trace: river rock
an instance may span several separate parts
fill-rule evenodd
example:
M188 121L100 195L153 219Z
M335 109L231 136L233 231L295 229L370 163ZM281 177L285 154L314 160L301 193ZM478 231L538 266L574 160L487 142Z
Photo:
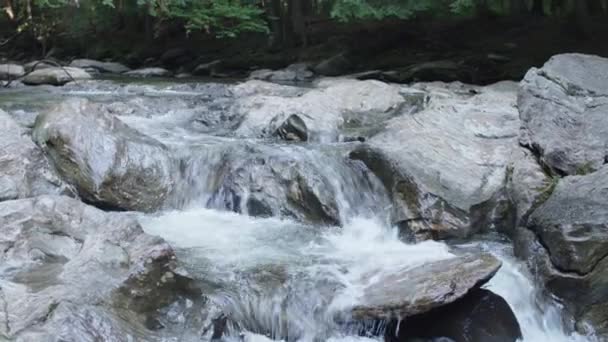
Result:
M146 68L138 69L127 72L123 74L130 76L135 77L147 78L152 77L168 77L173 76L171 72L165 69L157 67L153 67L149 68Z
M309 80L314 77L314 73L310 70L310 66L305 63L299 63L290 65L284 69L275 71L268 69L264 69L253 71L248 78L253 79L277 82L300 82Z
M532 68L521 83L518 101L518 105L522 122L521 143L536 151L541 157L542 163L559 172L571 175L587 173L597 169L607 161L608 152L608 59L599 57L579 54L565 54L552 57L541 69Z
M418 237L424 239L464 238L485 228L487 222L476 222L470 218L477 208L494 197L504 184L511 152L516 145L519 122L515 105L517 84L510 82L502 82L486 87L467 86L457 83L447 84L441 83L419 84L414 87L429 94L424 110L398 116L388 122L385 128L351 153L351 158L363 161L383 182L393 197L393 222L416 221L423 234Z
M29 197L46 194L66 194L70 193L66 186L55 174L42 152L25 133L24 129L17 124L6 112L0 110L0 201Z
M84 70L79 68L69 67L51 67L53 68L38 69L26 75L22 80L26 85L39 85L46 84L60 86L69 82L83 80L92 79L91 75Z
M266 83L263 87L258 87L263 82L257 81L249 81L238 86L234 90L236 101L232 109L237 117L243 117L236 131L237 135L248 137L263 137L272 136L277 130L290 116L295 115L302 119L308 131L308 139L314 141L335 141L339 139L340 129L350 122L362 117L372 117L374 122L380 122L390 117L406 103L406 99L400 92L400 87L376 81L361 81L350 79L327 79L316 83L314 88L306 89Z
M544 249L545 258L537 257L532 259L532 270L540 273L546 288L563 300L567 308L579 322L589 321L602 334L608 333L608 314L604 308L608 303L608 295L605 290L608 286L608 205L608 167L604 166L598 171L586 176L569 176L561 179L545 202L532 212L527 223L527 229L532 232L528 239L522 238L515 239L516 251L532 250L527 244L537 241L537 248ZM527 256L523 253L519 253L523 257Z
M298 115L292 115L286 119L276 131L275 134L284 140L289 141L308 141L308 135L307 128L305 123Z
M230 210L260 217L285 217L316 224L333 226L342 224L339 198L352 204L356 203L381 207L386 205L387 200L365 198L365 192L374 193L381 188L381 183L375 188L371 176L364 167L344 158L339 151L324 151L325 153L307 153L306 148L301 146L267 147L248 145L235 145L211 154L221 156L220 162L213 166L213 175L203 181L212 185L206 191L212 194L206 207ZM336 186L336 179L341 179L350 187L346 190ZM206 168L214 162L212 158L200 161ZM194 165L189 165L194 170L199 169ZM189 189L185 189L180 193L186 193ZM353 208L353 215L357 213Z
M50 68L57 67L57 65L49 63L44 61L34 60L34 61L24 64L24 68L26 72L30 72L34 70Z
M201 76L213 76L218 75L221 73L222 63L224 63L220 60L214 60L214 61L206 63L201 64L196 67L193 72L194 75Z
M338 76L346 74L350 72L354 67L353 62L344 54L339 54L322 61L316 65L313 69L315 73L320 75L327 76Z
M474 289L456 302L440 307L429 312L411 317L397 322L393 322L388 325L385 338L386 342L437 342L441 341L472 342L513 342L520 341L522 334L518 321L508 303L501 297L485 289Z
M14 64L0 64L0 80L13 80L22 77L25 73L23 66Z
M114 62L103 62L95 60L87 59L76 59L71 62L69 66L85 69L94 69L102 73L110 73L119 74L130 71L130 69L122 64Z
M133 319L126 325L114 310L120 310L123 314L134 318L139 315L152 314L159 308L171 302L188 280L176 273L176 259L169 245L160 238L146 235L135 219L118 213L107 213L68 197L56 196L44 196L0 203L0 299L3 304L0 308L0 336L17 341L83 341L87 335L109 341L127 340L135 338L124 327L135 323L138 319Z
M102 106L80 99L70 99L60 104L55 108L39 116L33 131L34 140L45 151L64 180L74 186L80 196L87 201L103 207L126 210L152 211L160 207L171 191L175 174L174 163L166 147L157 141L131 128L114 116L103 110Z
M352 308L352 316L358 320L381 320L400 319L404 320L412 316L428 312L436 308L452 303L466 295L470 290L479 288L493 277L501 266L501 262L489 254L468 254L428 263L423 265L384 275L371 283L364 291L359 304Z

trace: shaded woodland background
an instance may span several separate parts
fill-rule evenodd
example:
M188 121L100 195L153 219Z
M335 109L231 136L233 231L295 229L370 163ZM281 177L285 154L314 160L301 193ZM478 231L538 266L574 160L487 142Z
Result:
M339 55L348 61L344 72L397 69L423 63L436 63L445 72L463 75L428 75L430 79L459 79L475 83L486 83L501 79L519 79L530 66L541 64L554 54L562 52L582 52L608 56L608 0L295 0L3 0L3 12L0 18L0 59L19 61L50 58L66 61L79 57L120 61L133 67L146 66L162 66L177 71L193 70L200 64L221 60L223 69L235 74L261 68L279 68L298 61L319 61Z

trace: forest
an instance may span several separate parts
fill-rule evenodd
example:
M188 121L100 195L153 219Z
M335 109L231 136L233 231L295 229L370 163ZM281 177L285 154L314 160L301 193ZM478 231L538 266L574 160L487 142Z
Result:
M420 43L406 39L410 36L432 35L428 31L457 30L461 27L468 28L460 39L487 35L488 24L499 30L521 28L523 32L532 30L527 26L543 23L546 36L562 35L564 28L577 40L604 35L608 13L607 0L316 0L3 0L3 14L0 18L0 44L3 54L28 59L54 56L58 58L85 57L101 59L116 59L132 64L141 64L150 57L160 58L163 53L178 54L176 47L198 56L213 55L205 58L225 57L236 50L250 58L248 62L239 61L232 63L268 66L285 66L285 61L294 62L294 50L312 53L312 59L349 48L336 43L337 36L358 44L362 41L378 43L364 46L372 50L385 50L386 46L406 45L410 47ZM450 41L454 37L428 37L428 39ZM277 52L292 51L288 57L277 57ZM310 48L326 43L335 48ZM253 61L251 55L263 53Z

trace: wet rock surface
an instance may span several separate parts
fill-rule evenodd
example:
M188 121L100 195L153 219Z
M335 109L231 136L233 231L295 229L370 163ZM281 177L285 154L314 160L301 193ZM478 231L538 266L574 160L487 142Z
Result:
M519 123L515 102L516 87L514 83L505 82L481 88L465 86L460 84L419 84L419 88L429 93L428 103L423 110L399 116L389 121L384 129L351 154L351 158L361 160L378 175L394 198L394 222L413 220L425 221L430 230L429 234L437 238L466 237L481 229L481 225L470 223L469 213L472 207L490 200L503 185L511 152L516 143Z
M43 196L0 203L0 244L2 248L0 274L0 293L4 302L0 319L0 336L19 341L43 341L56 339L69 340L81 340L87 336L95 336L104 340L119 340L131 335L122 325L129 325L113 314L113 310L122 310L133 316L152 311L171 302L179 292L179 276L173 272L176 266L172 249L162 239L144 234L141 228L134 219L124 215L107 213L70 198L58 196Z
M142 134L124 124L117 118L105 112L98 106L86 100L74 99L65 102L38 117L33 133L36 143L44 150L63 179L74 187L82 198L103 207L125 210L152 211L160 207L172 189L174 176L177 171L166 147L157 141Z
M522 257L534 255L530 260L531 265L542 277L545 286L553 293L565 301L569 310L580 323L587 321L592 323L602 333L608 331L607 318L603 308L608 301L608 296L603 292L608 283L606 276L608 271L606 259L608 252L608 211L605 204L608 199L608 168L605 167L594 173L586 176L569 176L559 180L552 193L545 202L532 212L527 223L527 228L521 228L515 242L516 247Z
M608 74L608 59L594 56L575 54L565 54L552 57L542 68L530 70L522 82L518 100L518 105L522 121L522 132L519 142L535 151L542 157L542 162L558 172L571 175L582 174L598 169L605 163L608 156Z
M472 254L429 263L412 269L407 269L402 272L396 272L380 279L373 285L364 290L362 303L352 309L354 319L404 319L408 317L427 312L433 309L453 302L464 296L471 290L481 286L491 279L501 266L501 262L491 255L486 254L478 255Z
M25 130L21 127L5 112L0 109L0 201L29 197L46 194L67 194L71 192L54 172L43 153L26 134Z
M478 342L512 342L519 341L522 337L520 326L509 304L501 297L487 290L478 289L472 291L460 300L421 315L409 317L404 321L391 323L387 329L386 340L392 342L429 342L433 341Z

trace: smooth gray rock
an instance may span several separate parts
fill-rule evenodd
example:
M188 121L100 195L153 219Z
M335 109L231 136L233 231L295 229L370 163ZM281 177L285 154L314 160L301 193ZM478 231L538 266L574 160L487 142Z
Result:
M79 68L69 67L51 67L53 68L38 69L26 75L22 80L23 83L29 85L40 85L45 84L59 86L66 84L66 83L74 81L92 79L91 75L84 70Z
M310 70L310 66L305 63L299 63L290 65L284 69L278 70L263 69L254 71L250 74L249 78L253 79L277 82L300 82L310 80L314 77L314 73Z
M20 65L12 64L0 64L0 80L13 80L22 77L25 73L24 67Z
M176 259L169 245L160 238L146 235L135 219L124 214L107 213L68 197L56 196L42 196L0 203L0 299L4 304L0 307L0 337L18 341L81 341L86 335L110 341L126 339L130 335L126 326L137 323L139 315L148 314L169 303L180 293L182 277L176 273ZM123 317L127 315L133 317L129 324L125 324L115 310L121 310Z
M237 135L247 137L264 137L273 135L280 125L292 115L298 115L304 122L308 130L308 140L326 142L339 140L340 131L347 123L348 118L356 116L363 117L373 117L375 121L382 121L391 117L406 101L400 91L400 87L376 81L361 81L350 79L326 79L316 83L313 89L304 89L262 82L255 80L238 85L234 90L236 101L231 109L236 116L243 118L236 131Z
M24 65L24 68L26 72L28 72L35 70L58 67L56 66L58 65L47 63L47 62L35 60Z
M168 150L163 144L131 128L115 117L111 115L100 106L83 99L71 99L62 103L55 108L39 116L33 131L34 140L45 151L64 180L74 186L80 196L91 203L116 209L129 210L152 211L161 207L173 187L176 168Z
M23 128L18 125L6 112L0 110L0 201L36 196L46 194L69 194L70 192L66 185L55 174L42 152L26 134Z
M608 333L608 315L604 309L608 302L608 257L608 191L608 167L604 166L597 172L584 176L569 176L561 179L547 200L531 213L527 223L527 228L521 228L515 241L516 252L519 256L527 259L533 271L541 276L545 287L565 302L567 308L582 327L582 322L591 322L601 335Z
M108 73L119 74L130 71L131 69L122 64L114 62L103 62L95 60L87 59L77 59L70 62L70 67L73 67L85 69L89 68L94 69L102 73Z
M522 122L521 143L537 151L542 157L542 162L557 171L571 175L584 174L597 169L606 162L608 155L608 59L599 57L579 54L565 54L552 57L541 69L532 68L521 83L518 100L518 105Z
M491 279L501 267L501 262L489 254L469 254L432 262L410 269L384 276L365 289L360 303L352 309L354 319L405 319L411 316L427 312L435 308L449 304L466 295L470 290L478 288Z
M393 221L419 220L426 221L430 231L421 238L464 238L482 229L484 225L470 222L469 214L473 208L491 200L504 185L511 152L516 145L519 122L515 106L516 84L512 82L502 82L490 86L482 87L467 86L457 83L448 84L442 83L417 84L416 88L428 94L428 101L423 110L398 116L388 122L386 127L353 152L351 158L363 161L383 182L393 197L394 210Z
M138 69L126 72L124 74L129 76L136 77L146 78L153 77L171 77L172 73L168 70L162 68L156 67L152 67L150 68L146 68Z

